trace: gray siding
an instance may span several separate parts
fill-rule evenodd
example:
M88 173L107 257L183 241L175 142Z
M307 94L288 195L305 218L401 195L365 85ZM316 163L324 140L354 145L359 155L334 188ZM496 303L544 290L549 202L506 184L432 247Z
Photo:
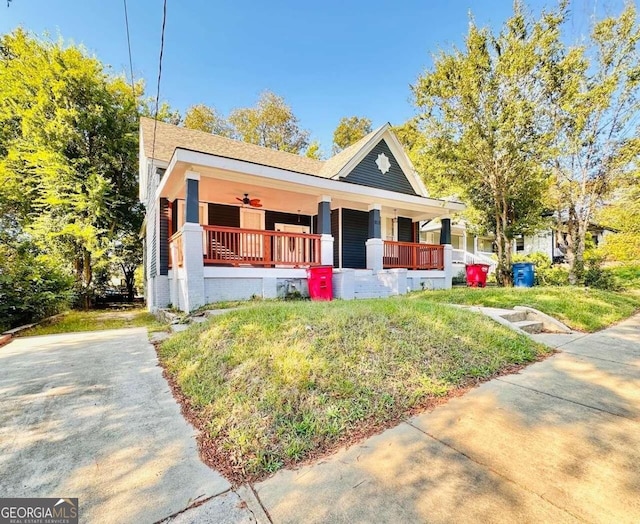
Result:
M214 225L228 227L240 227L240 208L237 206L229 206L227 205L208 203L208 221L209 225Z
M398 241L403 242L413 242L413 224L411 219L403 217L398 217Z
M306 215L300 215L292 213L286 213L266 210L265 213L265 229L271 231L275 230L275 224L278 223L295 225L310 226L311 224L311 217Z
M333 247L334 255L334 267L339 267L339 217L340 209L332 209L331 212L331 234L334 239Z
M368 239L368 228L369 214L366 212L342 208L343 242L343 268L366 269L366 242Z
M391 152L385 140L381 140L374 148L343 180L347 182L362 185L378 188L411 195L417 194L413 189L409 181L400 167L396 159ZM384 153L389 159L391 166L389 171L384 174L379 170L376 161L380 153Z
M149 257L149 278L153 278L157 276L157 256L158 236L158 232L156 229L156 217L157 207L153 207L148 215L149 219L147 225L147 234L150 239L150 247L148 255Z

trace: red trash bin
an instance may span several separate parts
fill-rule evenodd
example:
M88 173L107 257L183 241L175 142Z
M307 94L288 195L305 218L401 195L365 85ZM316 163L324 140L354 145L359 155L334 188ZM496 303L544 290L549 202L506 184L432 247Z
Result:
M308 287L311 300L320 301L329 301L333 299L332 288L332 278L333 266L316 266L307 269Z
M486 287L487 276L489 271L489 265L485 264L471 264L466 266L466 278L467 286L476 287Z

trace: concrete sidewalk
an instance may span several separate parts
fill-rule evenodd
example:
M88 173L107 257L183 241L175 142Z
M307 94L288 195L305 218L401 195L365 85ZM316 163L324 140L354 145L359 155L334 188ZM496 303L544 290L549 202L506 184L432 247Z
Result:
M79 497L80 522L98 523L154 522L185 509L195 502L221 493L231 488L227 481L200 461L193 427L184 420L158 365L156 353L147 338L147 329L140 328L22 338L0 349L0 497ZM249 511L236 512L238 497L230 493L226 498L225 513L235 521L251 522Z
M285 470L254 486L259 499L273 522L577 522L640 522L640 315L594 335L535 335L536 339L558 348L561 352L516 374L493 380L427 414L421 415L315 464L293 471Z

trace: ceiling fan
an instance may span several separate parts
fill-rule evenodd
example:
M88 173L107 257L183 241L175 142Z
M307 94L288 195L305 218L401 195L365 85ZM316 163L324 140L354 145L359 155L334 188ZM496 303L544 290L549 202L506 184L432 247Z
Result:
M254 198L255 199L250 199L246 193L245 193L243 198L236 197L236 200L240 201L242 204L251 206L252 207L262 207L262 205L260 201L260 199Z

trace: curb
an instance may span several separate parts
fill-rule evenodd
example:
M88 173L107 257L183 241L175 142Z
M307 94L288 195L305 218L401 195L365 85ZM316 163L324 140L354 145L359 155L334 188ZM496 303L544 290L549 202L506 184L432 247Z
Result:
M40 324L54 319L64 315L66 313L61 313L45 318L37 322L16 327L9 330L5 331L0 334L0 347L9 343L16 335L22 331L29 329Z

